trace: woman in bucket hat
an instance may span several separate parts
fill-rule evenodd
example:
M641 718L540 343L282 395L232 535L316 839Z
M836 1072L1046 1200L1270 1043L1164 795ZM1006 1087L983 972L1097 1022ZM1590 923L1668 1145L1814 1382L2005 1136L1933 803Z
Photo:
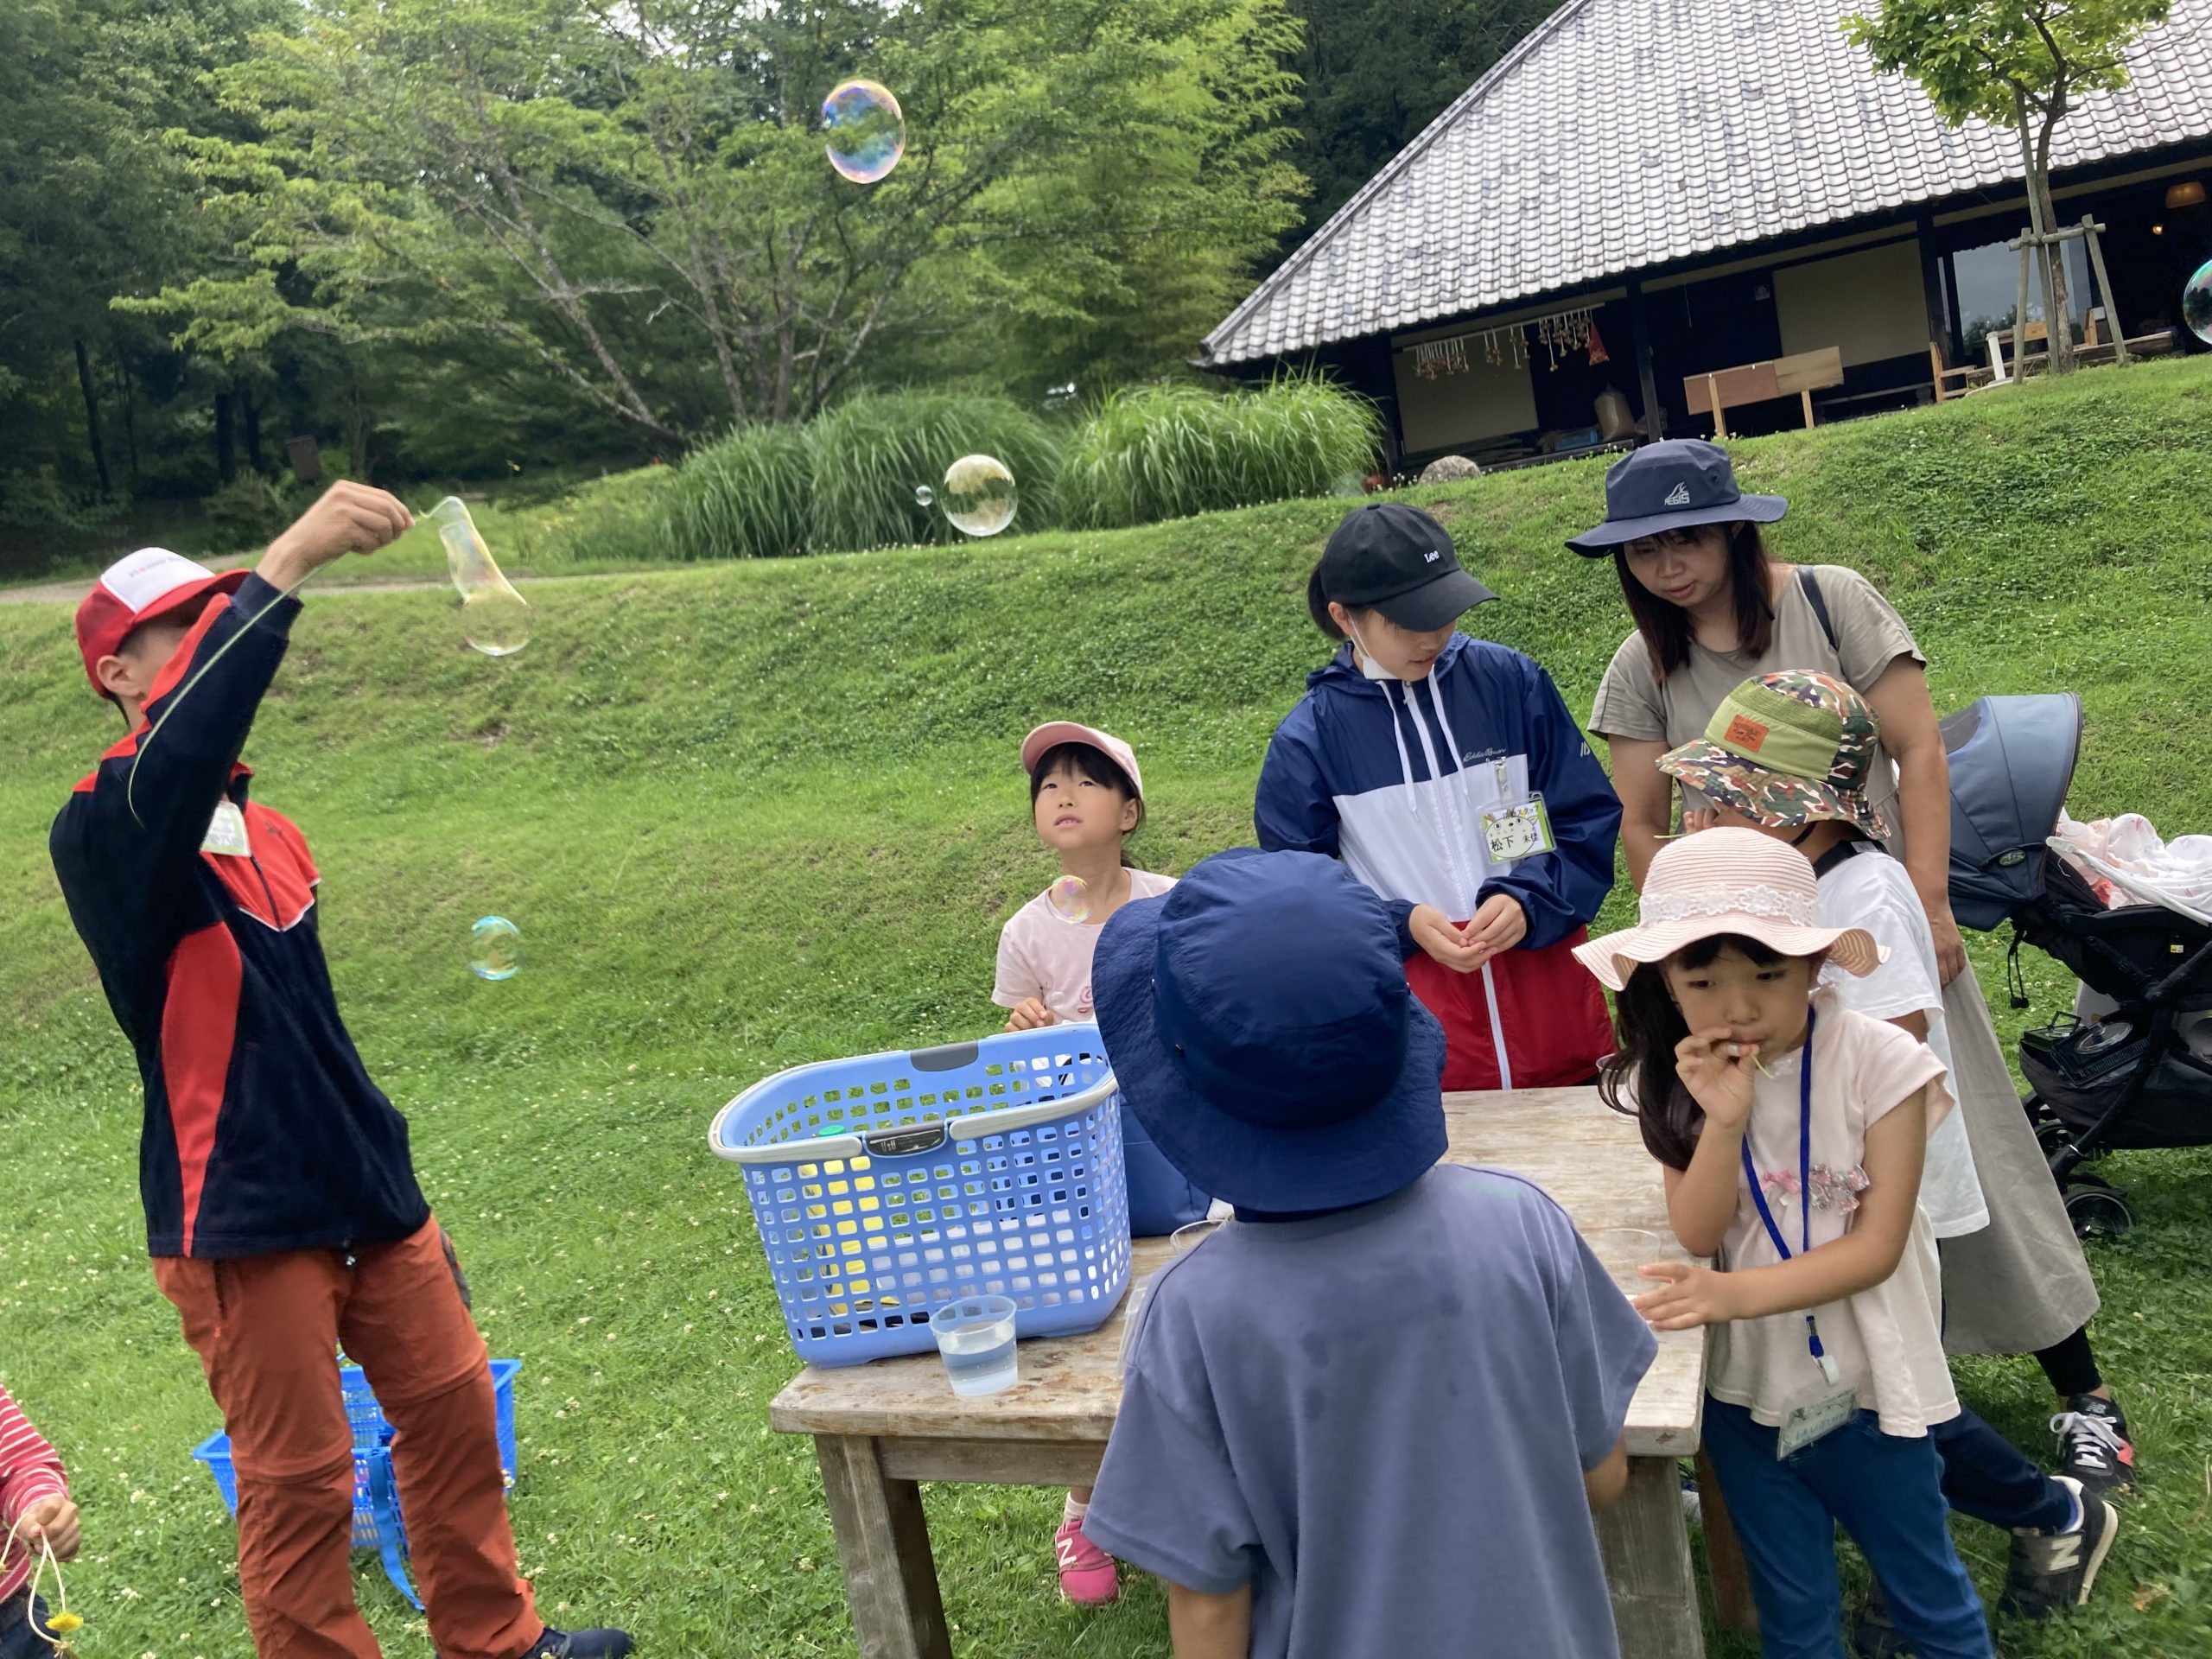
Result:
M1926 684L1924 659L1904 620L1864 576L1842 566L1785 567L1770 559L1758 530L1787 510L1782 497L1742 494L1726 450L1694 439L1647 445L1608 471L1605 521L1567 544L1588 557L1611 553L1637 627L1615 654L1596 694L1589 729L1610 746L1613 784L1624 806L1622 842L1631 879L1638 887L1669 825L1671 780L1658 766L1666 751L1700 737L1720 702L1747 677L1797 668L1827 673L1855 690L1877 716L1881 740L1868 757L1866 791L1914 886L1936 946L1946 1017L1960 1069L1954 1092L1993 1099L2013 1090L1993 1025L1948 904L1950 800L1948 760ZM1955 1300L1945 1336L1951 1352L2035 1353L2063 1407L2056 1421L2063 1469L2093 1489L2127 1483L2134 1455L2083 1330L2097 1308L2096 1289L2070 1233L2050 1233L2038 1200L2023 1191L2016 1206L2037 1236L2024 1255L2006 1249L2002 1223L1955 1243L1991 1281L2012 1279L2027 1261L2045 1268L2042 1297L1974 1297ZM1686 785L1685 810L1703 813L1711 802Z
M2023 1304L2036 1324L2050 1290L2084 1271L2080 1251L2029 1122L2009 1089L1978 1090L1959 1082L1930 934L1909 879L1879 842L1887 828L1864 791L1879 723L1865 700L1831 677L1795 671L1749 679L1722 702L1700 739L1669 753L1662 768L1715 801L1722 825L1742 825L1795 847L1813 863L1823 924L1860 925L1890 951L1883 965L1863 978L1828 976L1838 1001L1922 1039L1951 1074L1958 1106L1930 1134L1919 1203L1938 1242L1943 1298L1953 1321L1982 1330L2018 1321ZM2008 1531L2011 1554L2001 1611L2037 1618L2086 1601L2117 1527L2117 1512L2076 1473L2048 1478L1971 1410L1932 1429L1943 1462L1943 1493L1954 1509ZM1875 1656L1894 1650L1886 1611L1876 1596L1860 1618L1857 1651Z
M1703 1443L1741 1537L1766 1655L1805 1659L1842 1652L1834 1526L1850 1532L1884 1587L1899 1632L1924 1659L1991 1659L1982 1605L1953 1547L1932 1429L1960 1411L1942 1347L1936 1244L1918 1195L1929 1127L1951 1106L1941 1061L1904 1032L1845 1007L1819 982L1824 967L1864 976L1885 954L1865 930L1824 922L1810 865L1790 848L1744 829L1718 828L1667 846L1651 862L1636 926L1578 946L1575 955L1615 995L1619 1048L1600 1086L1607 1103L1636 1116L1665 1177L1670 1220L1681 1245L1717 1266L1654 1265L1638 1307L1658 1330L1710 1326Z
M1126 1104L1194 1180L1234 1202L1236 1217L1160 1271L1133 1322L1122 1397L1085 1526L1105 1548L1167 1580L1176 1654L1280 1659L1449 1654L1469 1659L1611 1659L1619 1650L1591 1515L1625 1486L1624 1416L1656 1344L1554 1201L1506 1172L1444 1165L1443 1029L1408 990L1389 906L1331 859L1243 849L1202 861L1166 897L1129 903L1103 929L1094 965L1099 1025Z

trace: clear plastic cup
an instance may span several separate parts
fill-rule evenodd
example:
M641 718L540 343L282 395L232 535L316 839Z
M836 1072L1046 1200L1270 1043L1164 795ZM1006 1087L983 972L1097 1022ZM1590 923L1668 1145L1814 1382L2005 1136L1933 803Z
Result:
M1004 1296L983 1295L957 1300L937 1313L930 1322L954 1393L963 1395L986 1395L1010 1387L1018 1380L1019 1367L1015 1341L1015 1304Z
M1632 1297L1657 1287L1660 1281L1643 1277L1638 1269L1642 1265L1662 1259L1665 1242L1657 1234L1643 1230L1620 1228L1592 1230L1582 1236L1623 1294Z

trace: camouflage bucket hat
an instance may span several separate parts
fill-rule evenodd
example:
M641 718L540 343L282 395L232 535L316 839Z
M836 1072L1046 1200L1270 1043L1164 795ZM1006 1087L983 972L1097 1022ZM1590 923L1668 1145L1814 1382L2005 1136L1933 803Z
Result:
M1747 679L1717 708L1701 740L1681 746L1662 757L1661 770L1758 823L1783 828L1826 819L1847 823L1878 839L1887 839L1890 827L1870 803L1867 789L1879 734L1878 718L1858 692L1830 676L1808 671L1787 671Z

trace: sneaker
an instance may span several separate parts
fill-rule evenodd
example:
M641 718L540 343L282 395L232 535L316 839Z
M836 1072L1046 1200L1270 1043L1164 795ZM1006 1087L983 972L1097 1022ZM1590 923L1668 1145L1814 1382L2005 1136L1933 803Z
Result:
M614 1629L597 1629L564 1632L548 1627L519 1659L623 1659L633 1652L633 1641L627 1632Z
M1853 1633L1853 1653L1855 1659L1901 1659L1909 1652L1894 1624L1878 1580L1870 1580L1867 1595L1855 1618Z
M1069 1601L1084 1605L1103 1605L1115 1602L1119 1595L1116 1561L1083 1534L1080 1520L1065 1519L1056 1533L1055 1546L1061 1590Z
M2085 1602L2115 1536L2119 1516L2113 1506L2096 1493L2085 1491L2080 1481L2061 1475L2057 1482L2069 1490L2081 1510L2081 1522L2069 1532L2016 1531L2013 1536L2005 1587L1998 1606L2000 1611L2024 1618L2040 1619Z
M2129 1489L2133 1485L2133 1455L2124 1417L2114 1402L2100 1395L2083 1394L2069 1398L2066 1409L2050 1419L2050 1427L2059 1438L2059 1469L2062 1475L2074 1478L2089 1493Z

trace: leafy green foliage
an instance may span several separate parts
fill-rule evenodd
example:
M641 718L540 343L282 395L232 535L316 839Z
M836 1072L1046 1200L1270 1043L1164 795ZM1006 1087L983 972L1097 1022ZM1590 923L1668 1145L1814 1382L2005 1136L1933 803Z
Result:
M1109 393L1071 440L1061 474L1061 495L1065 522L1085 528L1118 527L1255 503L1326 493L1339 479L1363 474L1375 464L1380 436L1380 415L1367 400L1316 377L1286 374L1257 389L1224 394L1175 385Z
M1884 0L1876 12L1848 15L1842 26L1848 39L1867 49L1881 72L1909 73L1925 90L1944 119L1955 127L1976 116L2002 128L2020 125L2021 104L2041 111L2054 104L2061 116L2073 93L2121 88L2127 81L2123 49L2147 29L2166 21L2171 0Z

